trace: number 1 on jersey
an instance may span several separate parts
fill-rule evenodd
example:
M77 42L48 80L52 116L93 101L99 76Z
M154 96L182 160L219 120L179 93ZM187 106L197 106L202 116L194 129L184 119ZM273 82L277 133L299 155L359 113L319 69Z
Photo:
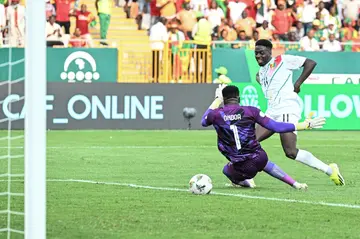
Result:
M237 149L240 150L241 148L241 143L239 137L238 131L236 125L230 125L230 129L233 131L234 137L236 144Z

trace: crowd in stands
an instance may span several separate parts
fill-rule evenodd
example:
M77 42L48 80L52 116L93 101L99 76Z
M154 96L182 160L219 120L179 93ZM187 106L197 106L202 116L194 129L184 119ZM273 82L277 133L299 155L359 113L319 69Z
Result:
M79 8L79 0L45 0L46 8L45 14L47 19L46 26L46 39L48 47L92 47L94 46L92 38L88 28L94 27L97 23L95 15L88 11L86 4L81 4ZM25 5L19 0L0 0L0 46L21 47L25 47ZM109 27L111 10L113 4L113 0L95 0L94 3L96 7L98 17L100 24L101 45L106 45L107 32ZM70 18L76 18L74 32L70 32L71 24Z
M174 33L178 40L195 40L201 30L201 38L207 37L203 34L208 34L209 40L213 42L212 47L233 48L248 48L253 49L255 41L261 38L272 40L275 49L280 51L291 50L316 51L360 51L360 39L359 35L360 23L359 15L360 5L359 0L275 0L132 0L123 7L129 18L136 19L141 29L148 28L151 40L161 40L173 38ZM211 30L205 30L209 26ZM202 23L199 28L200 19ZM162 24L161 28L158 24Z

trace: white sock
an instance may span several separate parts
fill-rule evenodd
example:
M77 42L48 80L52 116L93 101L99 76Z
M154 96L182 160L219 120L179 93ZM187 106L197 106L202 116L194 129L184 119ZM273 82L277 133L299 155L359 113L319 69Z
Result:
M324 172L325 173L330 176L332 174L332 170L331 167L315 157L314 155L307 151L299 149L298 153L295 159L295 160L300 162L311 167Z

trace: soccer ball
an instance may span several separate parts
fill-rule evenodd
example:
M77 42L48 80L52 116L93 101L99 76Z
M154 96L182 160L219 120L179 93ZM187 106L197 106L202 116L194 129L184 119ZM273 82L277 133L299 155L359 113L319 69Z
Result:
M198 174L194 176L193 176L189 182L189 187L190 185L189 191L195 194L199 195L208 194L211 192L213 185L212 186L212 181L209 176L208 176L204 174Z

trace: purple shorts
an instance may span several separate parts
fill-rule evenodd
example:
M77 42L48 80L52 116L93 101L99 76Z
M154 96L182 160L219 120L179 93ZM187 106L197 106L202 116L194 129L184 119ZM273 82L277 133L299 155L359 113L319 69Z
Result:
M238 183L247 179L251 179L255 177L257 173L263 170L266 165L268 161L268 159L267 155L265 151L261 149L254 153L246 155L243 156L247 158L243 161L239 162L230 162L224 166L223 171L223 172L233 183L238 184Z

